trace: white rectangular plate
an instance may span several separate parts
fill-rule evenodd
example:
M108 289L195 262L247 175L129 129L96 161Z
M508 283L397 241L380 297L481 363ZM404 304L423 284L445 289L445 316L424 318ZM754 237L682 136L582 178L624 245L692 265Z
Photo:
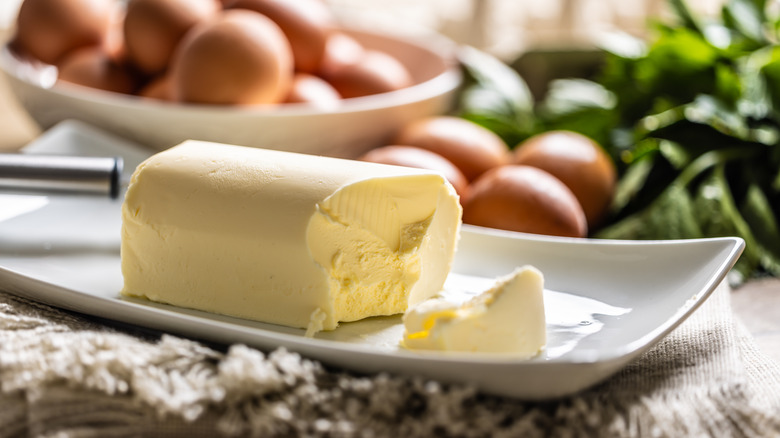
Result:
M446 287L452 295L463 297L482 291L498 277L526 264L534 265L544 273L548 343L545 353L526 362L507 356L406 351L398 346L402 332L401 316L373 318L341 325L338 329L307 339L300 330L120 297L122 282L119 257L120 201L90 197L0 194L0 289L58 307L165 332L223 344L242 343L266 350L283 347L332 365L363 372L384 372L425 376L443 381L469 383L487 392L527 399L548 399L575 393L608 377L655 344L692 313L722 281L743 250L744 242L738 238L725 238L660 242L612 241L542 237L464 226L453 270ZM44 153L124 156L128 175L150 152L76 122L63 122L24 149L29 153Z

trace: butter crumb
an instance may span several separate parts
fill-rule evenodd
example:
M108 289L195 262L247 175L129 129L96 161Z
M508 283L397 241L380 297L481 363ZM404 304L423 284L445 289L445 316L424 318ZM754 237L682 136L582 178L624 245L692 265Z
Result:
M320 308L316 308L310 316L310 321L308 325L306 330L305 337L309 338L313 338L316 333L322 331L324 327L323 323L327 317L327 314Z
M462 305L451 303L441 298L433 298L407 311L404 316L405 333L400 345L408 349L493 353L511 353L517 357L530 358L542 351L546 343L546 329L543 298L543 275L533 266L523 266L511 274L498 279L494 286Z

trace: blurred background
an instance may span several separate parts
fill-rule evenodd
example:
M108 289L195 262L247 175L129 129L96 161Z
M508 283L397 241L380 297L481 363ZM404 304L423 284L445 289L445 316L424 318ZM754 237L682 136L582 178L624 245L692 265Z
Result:
M589 48L601 33L619 30L640 36L645 32L647 19L664 14L666 0L551 0L542 2L530 0L397 0L390 2L378 0L325 0L344 21L395 32L425 29L437 31L459 43L468 44L493 54L504 60L511 60L528 50L559 48ZM21 0L1 0L0 5L0 28L7 29L12 25ZM688 4L692 9L705 14L716 13L723 0L689 0Z
M593 58L596 47L607 33L622 32L642 38L646 36L649 22L668 13L668 0L551 0L542 2L529 0L398 0L391 2L376 0L322 0L328 3L342 22L392 33L437 32L460 44L470 45L495 56L519 70L531 89L538 96L549 79L585 75L588 67L599 60ZM22 0L1 0L0 5L0 36L8 35ZM690 10L705 16L717 14L724 0L687 0Z
M343 19L393 31L418 27L433 30L446 36L459 43L468 44L490 53L506 61L513 60L525 51L578 48L590 49L604 32L623 31L641 37L646 30L648 19L664 15L667 1L663 0L552 0L543 2L530 0L398 0L391 2L372 0L326 0ZM692 9L707 15L716 13L723 0L691 0L687 2Z

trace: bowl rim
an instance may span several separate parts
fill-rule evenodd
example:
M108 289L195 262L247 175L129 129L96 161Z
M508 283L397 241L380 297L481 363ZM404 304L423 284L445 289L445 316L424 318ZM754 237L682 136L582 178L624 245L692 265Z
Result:
M135 110L144 109L173 110L180 114L215 113L230 115L274 117L305 117L328 114L348 114L402 106L425 100L454 91L462 84L462 75L457 55L458 45L442 35L431 32L427 34L398 34L374 31L358 27L340 27L336 30L355 35L364 35L398 41L420 48L436 56L446 66L442 72L431 78L402 89L373 95L343 99L340 105L332 109L322 109L303 103L292 103L242 106L236 105L217 105L171 102L91 88L86 86L56 81L56 67L39 61L26 59L12 50L10 40L0 50L0 71L13 78L36 88L64 97L81 101L91 101L99 105Z

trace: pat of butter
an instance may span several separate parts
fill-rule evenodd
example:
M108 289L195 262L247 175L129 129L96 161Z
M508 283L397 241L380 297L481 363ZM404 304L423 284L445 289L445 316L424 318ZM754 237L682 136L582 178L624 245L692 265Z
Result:
M124 280L123 294L179 306L294 327L309 328L308 333L336 328L340 321L353 321L372 316L397 314L439 292L449 272L460 228L461 207L453 188L441 175L423 170L212 143L190 141L150 157L134 173L124 201L121 255Z
M462 305L458 305L439 298L433 298L407 311L404 317L405 330L403 344L407 348L412 349L494 353L511 353L520 357L529 358L538 354L546 345L546 328L543 297L543 276L535 267L526 266L516 270L513 274L500 278L494 286Z

